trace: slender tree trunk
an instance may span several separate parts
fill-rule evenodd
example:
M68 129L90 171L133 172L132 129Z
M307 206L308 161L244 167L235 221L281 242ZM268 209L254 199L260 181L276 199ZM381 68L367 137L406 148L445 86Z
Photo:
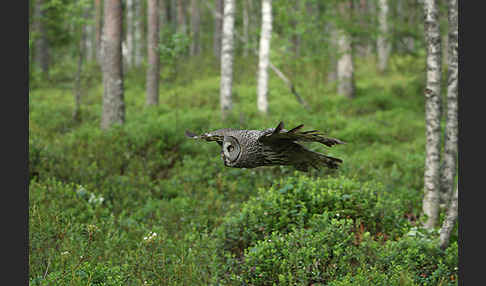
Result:
M45 0L38 0L35 4L35 20L34 24L36 32L38 33L35 42L35 48L36 46L35 55L35 61L42 71L43 78L46 79L48 78L49 68L49 44L47 36L47 30L45 26L45 14L44 10Z
M447 113L445 135L444 152L441 170L440 184L441 188L441 200L442 204L447 204L452 194L454 183L454 179L456 175L458 148L458 19L457 0L448 0L449 39L448 44L448 77L447 100Z
M337 30L337 38L338 53L339 55L337 63L337 72L338 88L337 90L338 94L342 95L349 98L353 98L355 90L354 77L353 46L352 48L351 36L348 32L341 29ZM352 10L352 4L351 0L347 0L339 3L339 7L338 7L341 17L344 19L350 20L350 14Z
M85 55L86 61L91 61L95 59L95 55L96 51L95 52L94 37L94 30L92 25L86 24L85 26L86 42L86 46Z
M199 0L191 0L191 30L192 38L190 50L190 55L193 56L198 55L200 52L200 13Z
M215 57L219 59L220 57L221 59L221 42L222 32L223 18L218 17L214 17L214 23L213 44L213 52ZM223 0L215 0L215 11L220 14L223 14L223 8L224 4Z
M133 30L135 42L134 45L134 63L136 67L140 67L142 65L143 59L143 43L142 45L143 38L142 33L143 35L143 15L142 11L143 5L143 0L134 0L133 4L135 7L135 15L134 32Z
M426 129L426 152L424 182L423 212L427 217L424 227L428 229L434 228L437 224L439 216L439 183L440 149L440 115L441 95L440 91L441 77L441 42L439 25L437 0L424 0L425 32L427 52L427 79L425 91L425 107Z
M248 0L244 0L243 7L243 46L244 44L243 51L243 56L246 57L249 55L249 7Z
M327 25L329 37L329 46L330 48L328 54L330 55L328 56L329 62L329 69L327 75L327 82L333 82L337 81L337 56L335 51L337 50L338 31L333 23L328 23Z
M159 29L158 0L148 0L148 36L147 34L148 44L147 43L148 51L147 53L148 57L148 62L146 78L146 94L147 92L146 103L148 105L158 105L159 99L159 58L158 51Z
M232 91L233 69L234 43L234 30L235 0L225 0L224 4L223 23L222 48L221 55L221 70L220 93L220 98L222 117L224 120L232 109Z
M80 111L81 107L81 77L84 55L87 47L86 42L86 34L84 28L80 28L80 40L78 46L78 57L77 68L75 76L74 91L73 89L74 99L74 103L73 120L79 121L81 117Z
M391 46L388 38L389 36L389 28L388 21L389 7L388 0L378 0L379 8L378 18L379 24L379 34L377 40L378 65L379 72L383 72L387 69L388 62Z
M445 250L449 244L450 235L454 227L457 220L458 214L458 184L456 184L455 189L451 198L450 204L447 210L446 217L441 228L440 233L439 239L440 241L439 245L441 249Z
M107 129L116 124L123 124L125 120L124 87L123 79L122 50L122 3L118 0L104 0L104 52L103 77L104 89L102 109L101 126L102 129Z
M127 0L126 3L126 16L127 14L126 21L126 48L127 52L126 55L126 59L127 67L131 68L134 64L134 8L134 4L133 0Z
M177 32L182 34L186 34L187 32L187 23L185 10L185 5L184 0L178 0L177 3Z
M258 79L257 100L257 106L260 113L267 114L268 112L268 72L270 51L270 47L272 27L272 4L271 0L262 0L262 25L260 38L259 51Z
M103 64L103 59L102 55L103 51L102 41L103 31L103 13L102 0L95 0L95 35L96 39L95 42L96 56L97 60L101 67Z

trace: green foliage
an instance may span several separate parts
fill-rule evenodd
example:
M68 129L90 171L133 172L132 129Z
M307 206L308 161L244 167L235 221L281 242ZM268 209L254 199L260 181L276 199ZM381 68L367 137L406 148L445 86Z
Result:
M301 176L282 181L267 190L260 190L259 196L251 199L243 205L241 212L227 218L218 230L217 235L220 240L221 247L225 250L238 255L250 246L274 232L287 233L297 226L305 228L309 226L311 218L315 215L325 215L336 219L343 218L351 219L357 228L362 227L373 235L384 234L393 237L398 237L407 226L407 221L403 219L404 209L399 201L384 193L381 186L371 183L362 184L344 177L324 179Z
M452 234L450 247L443 252L436 248L436 233L428 234L415 227L421 212L425 142L422 87L423 75L409 65L421 63L412 59L399 57L391 61L399 64L388 75L377 76L371 62L364 60L357 66L357 97L351 101L336 95L332 89L322 83L322 61L299 63L296 78L297 88L313 108L306 113L277 77L270 76L270 115L262 118L256 110L255 61L236 57L234 66L242 71L234 74L234 111L227 122L220 121L218 100L219 80L218 66L208 56L191 62L180 61L175 79L165 79L161 85L159 107L145 107L144 89L140 75L134 70L128 74L125 83L126 123L104 132L99 129L103 88L94 80L83 89L81 121L72 121L73 100L68 76L64 86L32 88L29 97L29 277L32 285L73 284L86 283L87 277L108 285L177 285L299 285L307 283L330 285L453 285L457 282L457 233ZM260 129L276 125L281 119L288 128L304 123L306 129L319 129L331 136L344 140L347 144L331 148L311 144L308 148L344 159L342 167L335 171L323 170L297 174L292 167L235 169L222 166L218 145L186 140L184 130L199 132L226 127ZM86 70L86 81L99 75L99 67ZM71 71L76 65L66 63L62 68ZM190 72L197 67L203 69L201 73Z

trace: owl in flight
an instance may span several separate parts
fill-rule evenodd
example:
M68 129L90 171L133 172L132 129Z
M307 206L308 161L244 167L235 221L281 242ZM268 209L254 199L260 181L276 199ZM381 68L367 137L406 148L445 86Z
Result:
M326 166L332 169L336 169L343 160L309 150L296 142L318 142L327 146L331 147L336 144L342 144L346 143L338 139L326 137L317 130L305 131L301 131L303 124L289 130L284 129L284 125L281 121L276 128L271 128L263 130L238 130L229 128L221 129L199 135L186 130L185 135L190 138L208 141L215 141L222 147L221 156L225 166L239 168L252 168L263 166L289 165L294 166L297 170L307 172L310 166L317 169L321 166Z

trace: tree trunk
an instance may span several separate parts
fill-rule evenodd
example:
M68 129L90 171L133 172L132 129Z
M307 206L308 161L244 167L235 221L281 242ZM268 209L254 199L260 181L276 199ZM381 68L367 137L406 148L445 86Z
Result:
M378 67L380 72L384 72L387 68L388 62L391 46L388 38L389 36L389 28L388 21L389 7L388 0L378 0L379 9L378 10L379 32L377 40Z
M96 39L95 40L96 58L101 67L103 64L103 59L102 55L103 51L102 41L103 31L102 32L103 26L103 9L101 0L95 0L95 35Z
M221 39L222 35L221 34L222 32L223 18L215 17L214 19L214 23L213 44L213 52L215 57L219 59L221 58ZM215 11L220 14L223 14L223 8L224 4L223 0L215 0Z
M260 113L267 114L268 112L268 72L270 51L270 47L272 27L272 4L271 0L263 0L262 5L262 25L260 37L259 52L258 78L257 101L257 106Z
M134 63L134 19L133 15L134 9L134 1L132 0L127 0L126 3L126 52L127 50L126 57L126 61L127 67L132 67Z
M135 7L135 11L134 35L135 42L134 45L134 63L136 67L140 67L142 65L143 59L143 46L142 42L143 24L143 15L142 11L143 5L143 0L134 0L133 4Z
M95 59L96 49L95 51L94 38L94 30L92 25L88 24L86 24L84 30L85 28L86 42L85 40L86 45L85 56L86 61L91 61Z
M451 199L449 207L447 211L446 217L441 228L439 237L440 241L439 245L441 249L445 250L449 244L450 235L455 225L458 215L458 184L456 184L456 188Z
M81 77L84 55L87 49L86 40L86 35L85 31L83 27L80 27L80 33L81 33L79 42L78 47L78 57L77 68L75 76L74 88L73 92L74 96L74 103L73 120L79 121L81 117L80 111L81 103Z
M337 81L337 56L335 51L337 50L338 30L337 32L336 26L332 23L328 23L327 28L329 36L329 52L328 50L329 69L327 73L327 82L331 83Z
M458 148L458 23L457 0L449 0L448 15L449 26L448 57L448 76L447 99L447 113L445 135L444 152L440 179L441 193L440 195L442 204L447 204L452 194L454 183L454 179L456 175Z
M177 33L184 34L186 34L187 30L187 24L185 10L185 5L184 0L178 0L177 3Z
M116 124L123 124L125 120L124 87L123 81L122 56L122 3L118 0L104 0L104 48L103 80L104 88L102 109L101 126L102 129L107 129Z
M351 35L346 31L340 28L337 32L337 38L338 53L339 55L337 63L337 72L338 88L337 90L338 94L342 95L349 98L353 98L355 89L354 82L354 74L353 51L351 39ZM351 0L347 0L338 4L339 5L338 9L342 18L346 20L350 20L350 14L352 10L352 4Z
M244 0L243 7L243 43L244 47L243 48L243 56L246 57L248 56L249 52L249 5L248 0Z
M45 26L45 14L44 10L45 0L38 0L35 4L35 20L34 25L35 29L38 34L35 40L35 61L42 71L43 78L46 79L48 78L49 68L49 45L47 35L47 30Z
M220 93L220 99L222 116L223 120L227 117L232 108L232 89L234 45L234 16L235 0L225 0L224 4L223 23L222 48L221 55L221 70Z
M159 99L159 56L158 51L159 29L158 0L148 0L148 7L147 5L148 13L148 33L147 38L148 42L147 45L148 49L147 53L148 57L148 62L146 78L146 105L158 105Z
M191 32L192 38L190 50L190 55L192 56L199 55L200 53L200 13L199 0L191 0Z
M427 52L427 79L425 91L426 145L426 152L424 182L423 212L427 217L424 227L428 229L434 228L437 224L439 216L439 189L440 143L440 115L441 95L440 91L441 77L441 42L439 25L437 0L424 0L425 32Z

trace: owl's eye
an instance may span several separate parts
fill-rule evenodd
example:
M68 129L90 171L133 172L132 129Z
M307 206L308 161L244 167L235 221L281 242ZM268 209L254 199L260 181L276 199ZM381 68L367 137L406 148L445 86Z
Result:
M238 159L241 152L240 146L237 140L233 137L229 136L225 136L224 138L223 147L223 155L224 153L225 158L229 160L229 162L233 162L237 160Z

